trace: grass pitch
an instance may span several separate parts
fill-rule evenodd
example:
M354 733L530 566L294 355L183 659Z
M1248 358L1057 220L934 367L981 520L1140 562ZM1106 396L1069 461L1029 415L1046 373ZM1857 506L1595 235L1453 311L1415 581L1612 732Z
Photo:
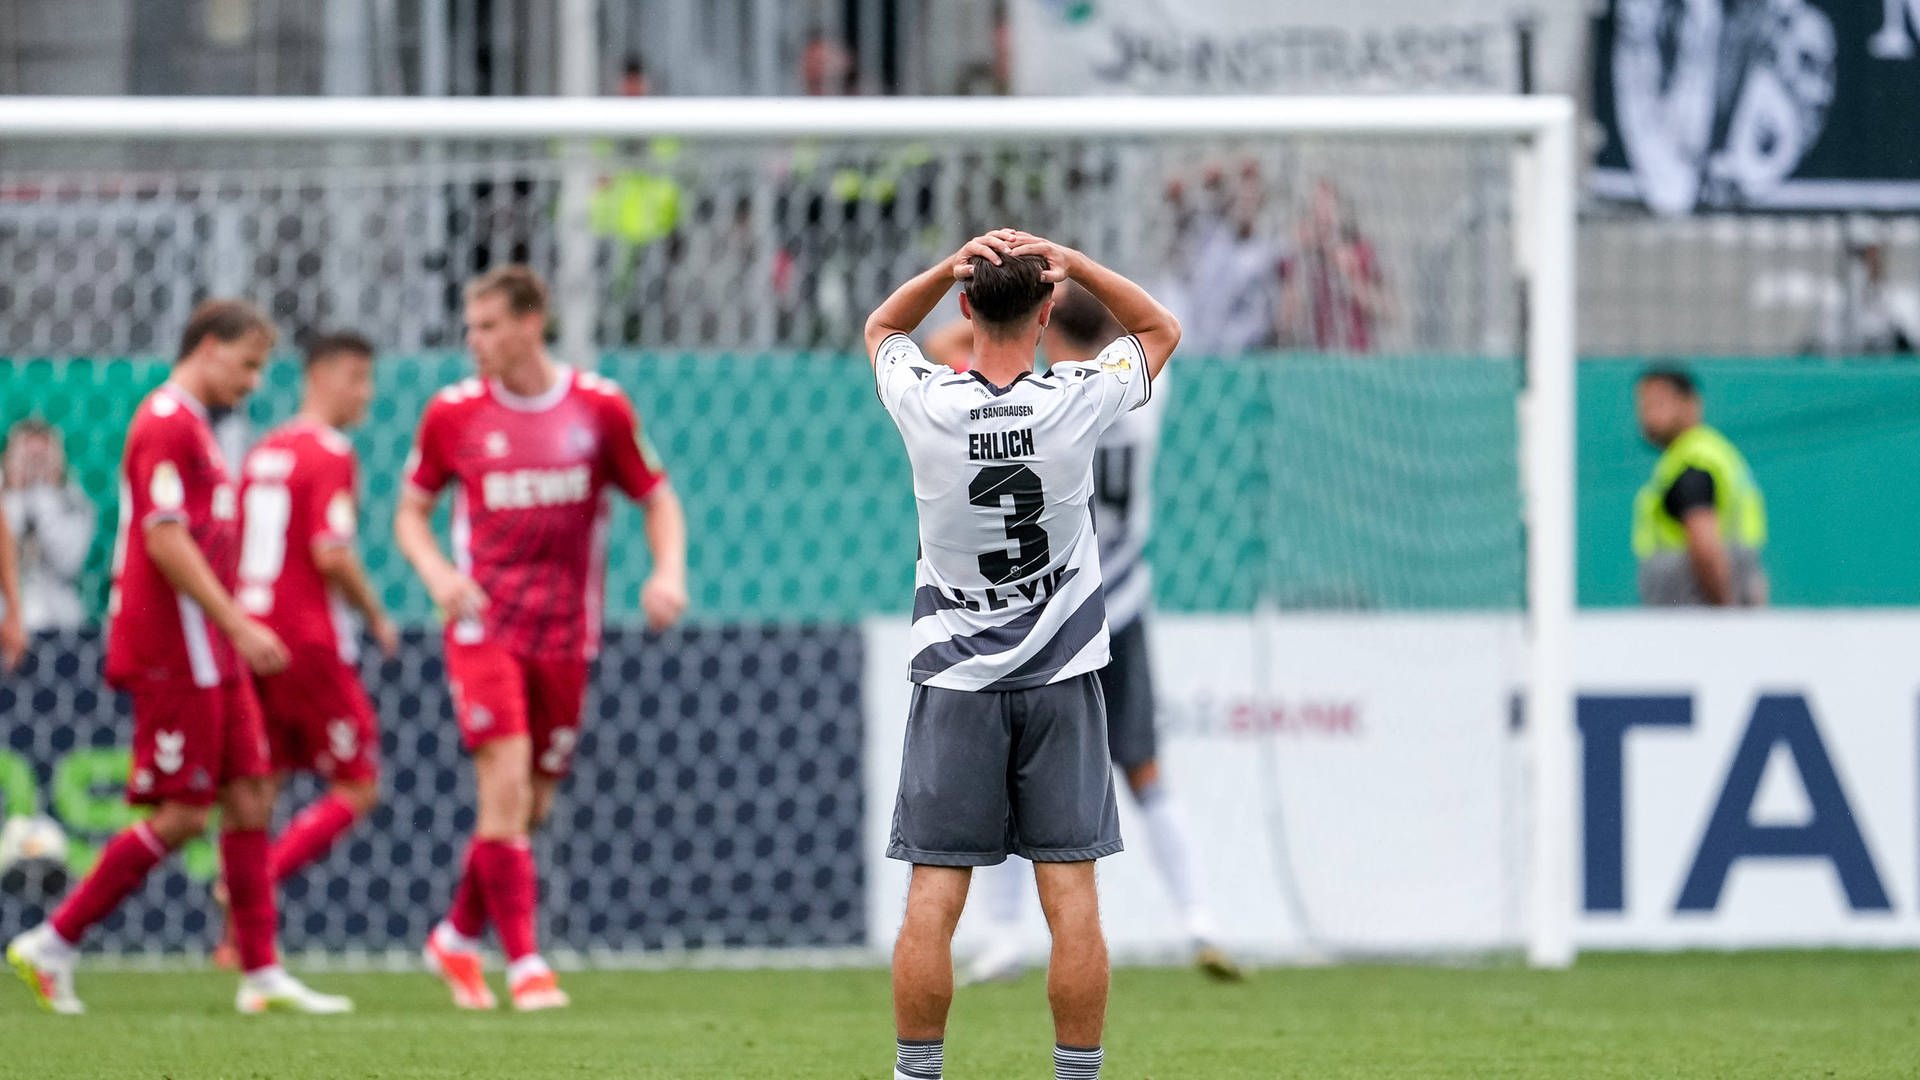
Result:
M1920 957L1907 953L1811 953L1588 956L1572 972L1379 966L1264 971L1242 986L1217 986L1186 970L1135 969L1116 973L1104 1075L1119 1080L1387 1077L1920 1077ZM0 990L0 1077L227 1078L643 1078L880 1078L890 1076L892 1050L887 977L884 971L591 972L564 977L574 1008L531 1016L455 1013L438 983L423 975L314 976L316 987L353 994L360 1011L350 1018L241 1017L231 1012L233 978L212 973L142 974L83 971L79 988L91 1011L81 1019L41 1015L17 984ZM1043 977L1036 973L1018 983L960 990L948 1038L948 1076L954 1080L1050 1077Z

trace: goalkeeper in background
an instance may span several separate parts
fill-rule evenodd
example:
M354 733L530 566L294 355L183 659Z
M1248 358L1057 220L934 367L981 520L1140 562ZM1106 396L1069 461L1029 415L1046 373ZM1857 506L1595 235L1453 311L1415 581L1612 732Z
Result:
M1152 519L1152 484L1166 397L1162 388L1142 407L1125 414L1099 437L1093 463L1093 493L1091 504L1103 576L1112 661L1098 673L1106 701L1109 757L1124 775L1150 837L1149 855L1183 921L1199 969L1218 980L1238 981L1243 973L1221 949L1184 818L1160 776L1155 729L1155 700L1144 615L1152 593L1151 569L1144 556ZM1004 864L979 871L994 942L970 967L969 983L1016 979L1026 967L1017 929L1031 877ZM1048 365L1095 357L1106 344L1125 333L1108 310L1084 288L1070 281L1055 287L1053 312L1040 341ZM930 335L926 352L931 359L963 371L971 366L972 327L964 318ZM1155 387L1165 386L1164 372Z

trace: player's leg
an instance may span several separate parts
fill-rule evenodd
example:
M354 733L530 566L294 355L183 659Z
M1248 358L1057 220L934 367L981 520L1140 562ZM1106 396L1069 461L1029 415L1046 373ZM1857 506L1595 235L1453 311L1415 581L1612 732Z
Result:
M897 1027L895 1080L940 1080L944 1032L953 986L951 939L965 901L971 868L1002 863L1008 854L1010 805L1007 781L1012 735L1005 693L958 691L918 686L913 690L888 857L914 863L907 914L896 945L893 981Z
M6 951L11 964L45 1008L65 1014L84 1011L72 987L78 947L86 932L118 908L169 854L203 833L215 795L214 777L217 773L218 701L215 692L188 684L147 685L132 695L134 727L133 758L128 781L128 802L155 807L152 815L117 834L103 848L93 868L44 922L11 940Z
M272 878L278 884L325 855L353 826L371 812L378 802L377 767L378 733L373 709L354 669L328 649L303 650L288 671L259 683L270 726L276 768L312 771L332 781L326 793L300 811L274 841L269 861Z
M1094 861L1034 863L1040 901L1053 941L1048 974L1048 996L1053 1015L1058 1046L1070 1050L1097 1051L1102 1039L1109 989L1109 959L1099 915Z
M1105 696L1096 677L1089 675L1012 694L1014 742L1012 813L1015 852L1033 861L1042 909L1053 937L1047 987L1056 1029L1055 1077L1090 1080L1099 1074L1109 975L1107 949L1099 918L1093 861L1121 850L1117 809L1107 743Z
M1137 619L1112 635L1112 662L1099 673L1107 709L1108 743L1112 762L1122 770L1148 835L1147 852L1179 916L1199 967L1210 976L1222 980L1239 980L1240 970L1220 948L1218 930L1205 901L1206 891L1183 810L1163 782L1158 760L1154 689L1144 620Z
M966 866L915 865L912 869L905 914L893 955L892 983L897 1042L895 1080L939 1080L942 1074L944 1033L953 995L952 939L966 900L972 868Z
M269 871L270 829L276 789L264 721L252 681L244 679L220 686L221 756L219 773L221 817L220 858L228 895L228 913L243 974L235 1005L243 1014L282 1010L313 1014L337 1014L352 1011L348 998L314 992L285 971L278 961L276 888Z

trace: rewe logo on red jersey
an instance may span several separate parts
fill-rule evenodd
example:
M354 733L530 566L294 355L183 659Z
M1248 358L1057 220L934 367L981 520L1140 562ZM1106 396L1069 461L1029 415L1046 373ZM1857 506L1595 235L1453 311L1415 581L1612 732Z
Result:
M486 473L482 481L483 503L488 510L512 510L577 503L587 500L591 492L590 471L584 464L565 468L511 470Z

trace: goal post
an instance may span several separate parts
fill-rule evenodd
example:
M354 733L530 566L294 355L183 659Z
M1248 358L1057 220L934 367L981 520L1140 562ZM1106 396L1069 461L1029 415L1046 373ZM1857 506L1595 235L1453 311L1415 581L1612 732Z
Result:
M663 161L671 144L728 146L772 139L801 146L810 140L897 145L942 140L1046 149L1064 141L1181 140L1359 140L1386 147L1398 140L1499 142L1510 146L1511 286L1517 290L1523 371L1517 396L1519 501L1524 531L1524 726L1528 773L1524 943L1530 963L1562 967L1574 958L1576 779L1570 640L1574 603L1575 109L1565 97L1419 97L1314 98L618 99L320 99L0 98L0 177L34 169L36 146L126 142L234 148L232 177L206 184L254 185L247 156L280 145L377 147L388 144L512 143L548 160L520 172L428 154L421 167L470 185L553 181L559 226L520 243L571 275L556 297L556 319L571 353L585 355L629 344L595 306L622 264L588 252L597 241L583 220L605 170L591 148L653 141ZM948 174L925 181L926 216L906 226L866 207L846 210L846 227L868 237L897 226L905 236L945 235L944 207L969 203L963 182ZM737 200L713 212L714 228L777 229L798 218L797 197L759 198L743 189ZM328 170L360 167L355 156L321 152L300 164L314 189L296 198L345 203L382 195L329 189ZM1077 164L1048 160L1037 165L1003 164L993 183L1018 186L1021 168L1049 171L1033 182L1072 202ZM853 341L836 341L845 321L813 315L816 337L808 346L858 351ZM785 255L756 248L743 256L766 281L778 278ZM147 213L144 196L107 195L121 211ZM649 203L642 174L627 208L638 217ZM450 214L441 207L418 221L428 231L444 228ZM681 330L675 346L695 350L701 329ZM185 185L163 178L155 189L177 194ZM346 220L382 221L376 206ZM604 226L645 232L645 220ZM1398 180L1411 188L1422 182L1410 169ZM656 245L630 259L664 258ZM635 316L650 334L659 318ZM244 220L205 228L255 228ZM759 312L766 326L788 314ZM421 342L458 345L428 334ZM54 172L85 173L85 163ZM68 351L84 351L83 333Z

